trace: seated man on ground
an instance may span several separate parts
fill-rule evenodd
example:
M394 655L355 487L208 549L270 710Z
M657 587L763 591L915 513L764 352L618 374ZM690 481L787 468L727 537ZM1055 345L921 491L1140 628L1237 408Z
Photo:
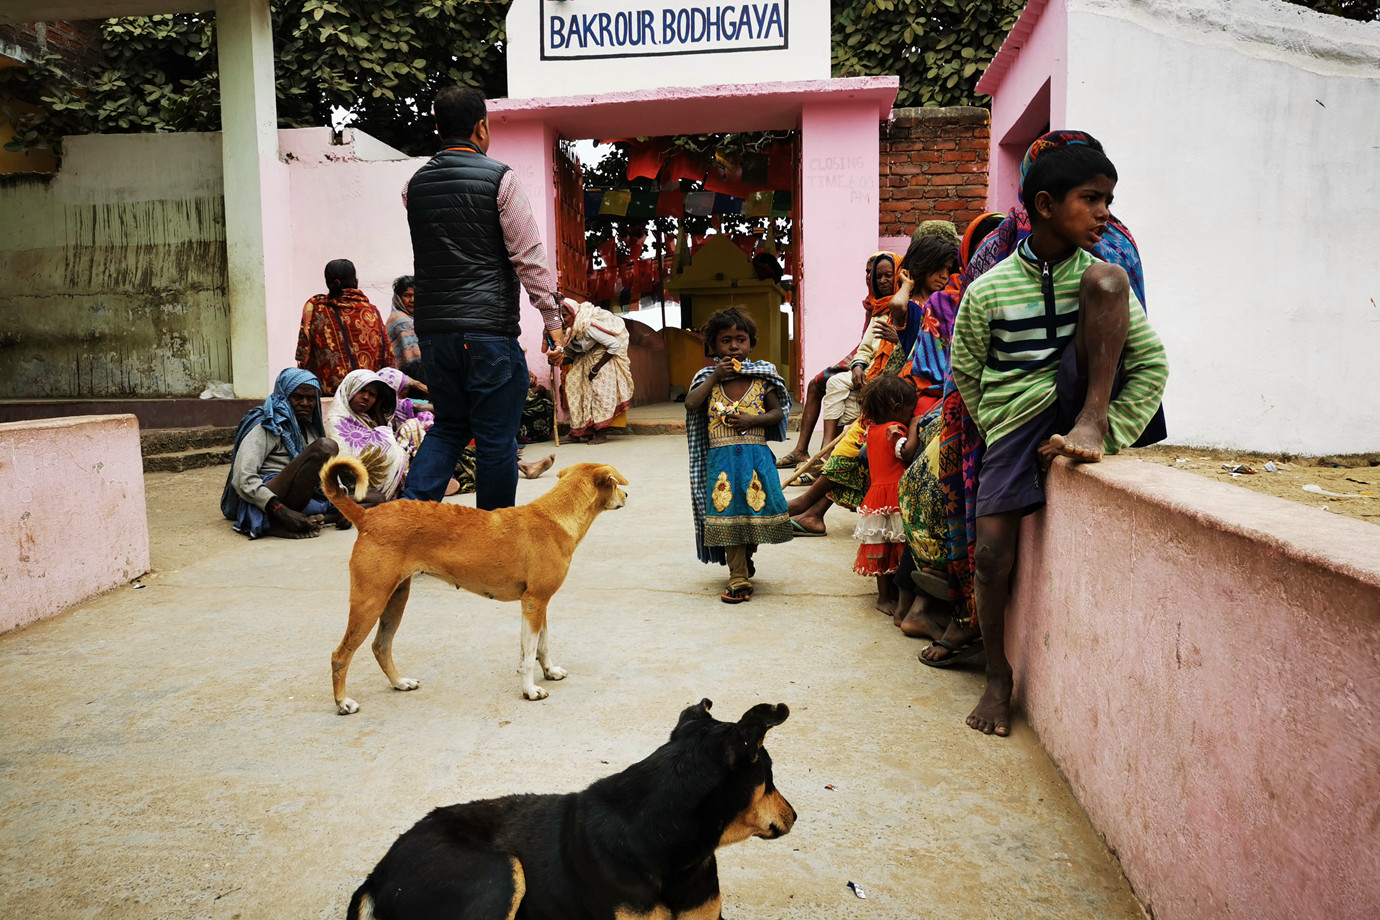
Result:
M336 444L323 436L319 379L309 371L289 367L278 375L273 392L262 405L249 411L239 425L231 458L231 467L221 499L222 514L233 523L234 529L253 539L266 535L292 538L317 537L324 522L348 523L318 490L320 469L338 451Z

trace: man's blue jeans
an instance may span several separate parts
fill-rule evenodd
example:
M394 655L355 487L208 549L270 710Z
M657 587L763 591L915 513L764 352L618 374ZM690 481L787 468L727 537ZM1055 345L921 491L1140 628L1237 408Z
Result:
M472 439L476 442L476 499L478 508L489 510L514 506L518 474L516 437L529 386L527 363L516 338L481 333L444 333L418 337L427 376L427 384L436 419L414 457L402 498L440 501L462 451Z

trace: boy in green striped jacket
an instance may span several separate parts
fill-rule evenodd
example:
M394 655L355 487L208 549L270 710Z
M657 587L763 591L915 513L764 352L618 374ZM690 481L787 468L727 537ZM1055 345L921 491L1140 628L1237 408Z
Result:
M1046 152L1032 163L1021 188L1033 228L1014 253L972 282L965 292L955 322L950 361L955 382L986 445L976 485L975 602L987 659L987 687L966 724L987 734L1009 735L1012 671L1004 649L1005 616L1021 518L1044 505L1044 472L1057 455L1091 463L1136 441L1159 406L1168 377L1164 348L1147 322L1124 269L1089 254L1105 232L1118 173L1098 142L1090 140Z

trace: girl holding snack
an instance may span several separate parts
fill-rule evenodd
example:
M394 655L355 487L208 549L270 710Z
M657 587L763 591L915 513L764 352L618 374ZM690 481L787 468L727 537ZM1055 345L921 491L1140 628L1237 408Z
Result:
M756 341L755 323L736 307L714 313L702 328L706 353L715 363L697 372L685 401L690 461L690 480L698 557L705 563L727 564L730 576L722 602L736 604L752 599L753 552L762 543L783 543L791 540L791 529L774 457L765 442L785 440L790 398L784 382L771 362L750 360L750 352Z

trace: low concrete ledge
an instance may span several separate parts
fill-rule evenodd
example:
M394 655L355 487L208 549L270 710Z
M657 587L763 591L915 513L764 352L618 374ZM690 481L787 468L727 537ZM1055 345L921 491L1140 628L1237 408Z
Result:
M0 633L61 611L96 594L135 579L149 570L149 540L138 423L134 415L105 415L0 424L0 509L14 548L0 555L0 588L6 600L0 607Z
M1380 916L1380 559L1380 527L1157 465L1121 457L1091 467L1058 462L1050 477L1050 503L1024 524L1008 638L1018 697L1036 731L1156 920L1200 918L1355 918Z

